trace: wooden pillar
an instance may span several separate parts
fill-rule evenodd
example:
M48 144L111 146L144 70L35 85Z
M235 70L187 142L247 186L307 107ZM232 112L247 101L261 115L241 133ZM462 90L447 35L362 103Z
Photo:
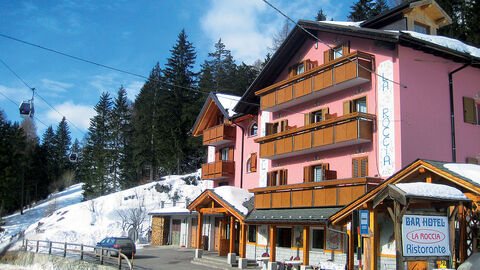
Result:
M350 228L351 229L347 230L348 238L348 264L347 269L349 270L353 270L354 268L354 257L355 259L354 252L355 249L354 244L353 223L354 222L350 223Z
M247 226L245 223L241 223L240 235L239 252L240 258L246 258L246 237L247 231L246 233Z
M448 210L448 214L449 216L448 220L449 224L450 240L450 245L451 257L450 255L451 260L450 264L450 268L454 268L454 262L456 261L455 254L455 218L459 207L458 206L452 207L454 206L450 206Z
M270 238L269 242L270 248L270 262L275 262L276 260L276 226L272 225L270 227Z
M462 202L459 207L459 214L460 234L460 240L459 249L460 247L459 254L459 263L463 263L466 259L467 250L466 233L467 235L466 228L466 212L465 208Z
M370 230L371 236L370 234L371 248L371 257L370 266L372 270L377 270L378 268L379 243L379 239L380 237L379 233L379 229L377 225L377 209L373 209L371 208L369 209L370 217Z
M202 249L202 237L203 219L203 215L202 213L198 211L198 216L197 233L197 249Z
M399 202L395 201L394 202L394 210L395 216L394 214L395 219L394 220L394 231L396 246L396 269L399 270L403 270L404 268L403 252L402 247L402 242L401 227L402 221L401 206Z
M307 266L308 264L309 266L309 255L310 249L309 251L310 241L310 226L304 226L303 229L303 265Z
M232 215L230 218L230 230L229 253L235 253L235 219Z

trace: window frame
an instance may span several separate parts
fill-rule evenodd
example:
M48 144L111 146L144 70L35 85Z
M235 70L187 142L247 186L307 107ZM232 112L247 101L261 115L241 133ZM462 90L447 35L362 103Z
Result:
M344 115L356 112L360 112L361 111L357 111L357 105L359 100L364 99L365 99L365 112L362 113L368 113L368 97L367 95L363 95L349 100L345 100L343 103L343 115Z
M282 226L280 227L276 227L276 247L285 248L292 248L293 246L293 227L286 227ZM290 230L290 246L280 246L280 230Z
M276 170L268 172L267 175L267 186L270 187L276 186L287 185L288 183L288 170L286 169L279 169L281 170ZM272 175L275 179L276 180L272 180Z
M229 158L230 147L225 147L220 149L220 160L223 161L229 161L230 159L229 160L230 156ZM226 156L226 160L225 158Z
M310 246L309 248L314 251L322 251L326 250L326 228L322 226L323 227L310 227ZM322 244L323 248L315 248L313 247L314 243L313 231L315 230L322 230L323 232L323 242Z
M257 243L257 225L248 225L247 234L247 243ZM253 241L251 241L251 235L252 237L251 232L252 234L251 229L251 228L254 228L253 238L254 236L255 240Z
M413 27L415 28L411 29L415 32L419 33L424 34L430 35L431 31L431 26L428 25L417 21L414 21ZM416 31L417 28L415 27L420 27L425 29L425 33L423 32Z
M248 130L248 137L253 137L258 136L258 126L257 122L255 122L251 124ZM253 133L252 132L253 129L256 131ZM255 130L254 128L255 127Z

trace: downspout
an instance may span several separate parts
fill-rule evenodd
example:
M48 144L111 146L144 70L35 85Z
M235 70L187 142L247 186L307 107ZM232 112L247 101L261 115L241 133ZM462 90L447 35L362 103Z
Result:
M449 82L449 88L450 108L451 129L452 157L452 162L456 162L456 149L455 128L455 121L454 106L453 85L453 74L469 66L471 64L464 64L464 65L450 72L449 72L448 76Z

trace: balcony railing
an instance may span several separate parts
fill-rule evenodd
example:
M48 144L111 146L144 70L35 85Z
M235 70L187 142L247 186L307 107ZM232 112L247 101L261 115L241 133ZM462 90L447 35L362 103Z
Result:
M328 180L320 182L307 183L286 185L262 188L250 189L249 192L255 193L255 209L282 208L300 208L334 206L343 206L348 204L355 200L378 185L383 180L378 178L364 177L356 178L336 180Z
M374 56L364 52L359 51L355 51L343 57L341 57L330 62L314 68L306 72L284 80L255 92L256 96L261 96L261 109L267 111L273 112L302 103L306 101L346 89L354 86L359 85L371 80L371 76L370 72Z
M210 145L214 146L229 142L231 142L235 141L236 134L235 129L235 127L230 125L221 124L221 125L214 126L203 131L203 145Z
M234 162L232 161L217 161L215 162L202 164L202 179L207 179L212 180L229 178L233 178L234 176Z
M375 119L375 115L356 112L298 128L288 129L280 133L272 134L255 140L255 142L260 143L260 158L271 159L278 159L320 151L338 148L367 142L371 142L373 130L372 120Z

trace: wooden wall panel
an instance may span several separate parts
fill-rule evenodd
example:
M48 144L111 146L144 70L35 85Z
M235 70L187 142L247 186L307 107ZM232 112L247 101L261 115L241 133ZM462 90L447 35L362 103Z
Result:
M358 136L358 122L356 121L352 121L345 124L346 126L346 139L348 140L352 140L357 138Z
M275 102L275 97L276 93L274 90L274 92L267 94L261 97L261 105L262 109L268 108L273 106L276 105Z
M325 188L325 205L330 206L338 205L337 204L337 188L335 187L331 188Z
M281 207L286 208L287 208L291 207L291 201L290 201L291 199L290 192L281 192Z
M268 157L274 155L275 145L275 141L271 141L269 142L265 142L267 143L260 144L260 157Z
M372 132L373 134L372 127L372 121L360 120L360 138L365 139L372 140Z
M278 193L272 193L272 199L271 197L272 203L272 208L282 208L282 193L280 192L276 192Z
M325 145L324 140L324 129L319 129L321 130L315 130L313 133L313 147L317 147L320 146Z
M307 132L309 133L305 133L298 135L294 136L294 146L293 151L297 151L306 149L311 148L312 132Z
M361 196L365 193L365 185L355 185L357 186L352 186L338 187L339 191L338 193L339 195L339 205L346 205L350 203Z
M357 77L357 66L356 62L350 62L350 61L344 64L345 68L345 81L348 80L352 79Z
M266 208L270 208L270 206L271 194L269 193L265 194L256 194L255 197L255 208L262 209Z
M299 191L292 191L292 207L311 207L313 198L312 197L312 190L301 190Z
M313 197L314 202L313 202L315 207L325 206L325 195L326 197L325 189L323 188L321 189L315 189L314 192L314 199Z
M324 72L316 74L313 78L313 91L317 91L322 89L325 88L324 83Z
M288 101L292 99L292 86L288 86L277 90L277 104L280 104Z
M334 70L334 74L335 84L338 84L345 81L346 68L344 63L340 65L335 67Z
M371 75L369 71L368 70L371 70L372 64L371 66L371 62L361 59L358 60L359 65L358 70L358 76L367 79L371 80ZM359 66L367 67L365 68L369 69L367 70Z
M323 86L324 88L329 87L333 85L333 69L328 69L330 70L325 71L323 76L324 80Z
M301 81L294 84L294 97L297 98L311 93L312 91L312 78L310 77L306 79Z

